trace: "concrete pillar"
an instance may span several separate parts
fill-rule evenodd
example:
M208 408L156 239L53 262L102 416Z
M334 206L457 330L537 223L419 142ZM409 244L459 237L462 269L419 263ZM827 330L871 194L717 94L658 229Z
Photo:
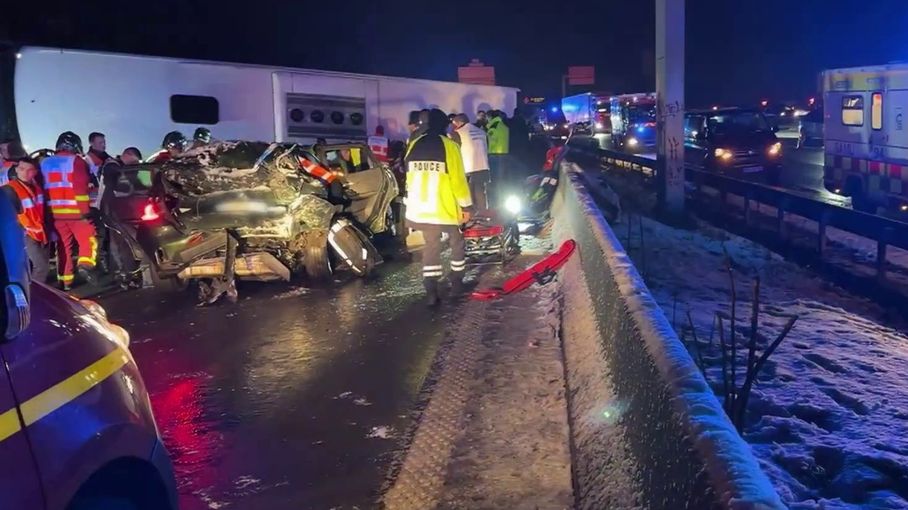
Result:
M656 80L658 129L657 146L660 174L660 203L666 213L683 214L685 194L683 117L684 111L685 10L684 0L656 0Z

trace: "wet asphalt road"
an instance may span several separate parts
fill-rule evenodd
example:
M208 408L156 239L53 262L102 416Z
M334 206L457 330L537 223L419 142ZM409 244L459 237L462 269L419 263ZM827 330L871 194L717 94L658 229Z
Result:
M412 423L412 410L441 341L445 310L427 314L423 305L417 264L387 263L377 269L378 276L368 283L350 278L328 287L308 289L288 284L246 284L240 288L240 300L235 306L226 303L198 309L191 294L163 296L149 290L125 292L99 299L113 320L130 330L133 351L151 395L157 421L176 468L182 510L213 509L288 509L373 507L401 437Z

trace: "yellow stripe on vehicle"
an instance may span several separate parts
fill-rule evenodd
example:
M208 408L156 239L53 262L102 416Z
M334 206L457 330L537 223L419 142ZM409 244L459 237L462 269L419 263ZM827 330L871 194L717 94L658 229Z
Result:
M126 352L118 348L97 361L25 402L20 406L24 422L27 427L85 393L115 373L128 363L129 358Z
M21 430L21 427L18 414L16 409L12 408L1 414L0 415L0 442L1 442Z
M90 199L89 195L76 195L75 197L76 201L87 201Z

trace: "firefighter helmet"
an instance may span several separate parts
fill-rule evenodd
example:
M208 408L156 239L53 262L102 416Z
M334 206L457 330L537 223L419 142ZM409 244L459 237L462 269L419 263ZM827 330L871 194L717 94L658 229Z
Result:
M82 153L83 149L81 138L76 134L70 131L68 131L59 135L55 146L57 150L70 150L77 153Z

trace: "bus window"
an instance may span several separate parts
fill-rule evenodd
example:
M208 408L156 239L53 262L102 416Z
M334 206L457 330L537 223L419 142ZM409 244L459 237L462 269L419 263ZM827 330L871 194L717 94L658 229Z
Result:
M879 92L872 94L871 109L871 126L873 130L881 130L883 126L883 94Z
M847 126L863 126L864 122L864 102L862 96L848 96L843 97L842 106L842 123Z

